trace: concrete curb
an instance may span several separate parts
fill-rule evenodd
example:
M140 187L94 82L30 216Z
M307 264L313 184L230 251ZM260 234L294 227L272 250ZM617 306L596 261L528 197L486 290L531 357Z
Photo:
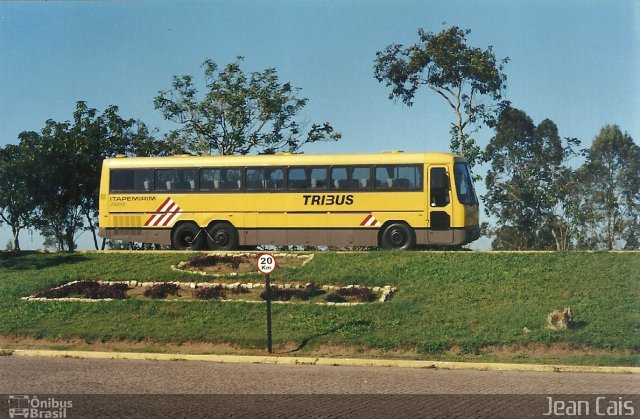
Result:
M463 370L494 371L572 372L622 374L640 374L640 367L577 366L569 365L490 363L435 361L376 359L348 358L333 358L269 356L233 355L210 355L116 352L82 351L14 349L0 349L0 352L11 356L34 357L64 357L90 359L116 359L139 360L172 361L198 361L228 363L249 363L295 365L359 366L364 367L389 367Z

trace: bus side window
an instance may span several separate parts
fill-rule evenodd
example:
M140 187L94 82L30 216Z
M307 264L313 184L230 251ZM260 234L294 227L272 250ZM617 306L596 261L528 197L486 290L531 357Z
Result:
M245 172L246 188L250 190L259 190L264 188L263 184L264 176L264 170L261 168L247 168Z
M449 177L445 168L432 168L430 172L430 203L431 207L443 207L449 204Z
M133 191L135 183L134 180L134 171L126 169L112 169L110 172L110 192L119 191Z
M273 169L265 169L265 189L279 190L284 189L284 169L280 168Z
M330 184L330 188L335 189L346 189L348 180L347 169L346 167L334 167L331 169Z
M356 189L369 189L370 184L369 180L371 176L371 167L354 167L351 174L351 188Z
M222 181L220 187L226 190L240 190L242 185L241 178L241 169L236 169L230 168L232 169L222 169L221 174Z
M201 169L200 174L200 190L214 190L219 189L220 185L220 173L219 169Z
M154 187L153 180L153 171L149 169L136 169L134 172L134 191L139 192L143 191L148 192L152 191Z
M291 190L320 189L324 188L327 176L327 167L302 167L290 167L288 173L288 189Z

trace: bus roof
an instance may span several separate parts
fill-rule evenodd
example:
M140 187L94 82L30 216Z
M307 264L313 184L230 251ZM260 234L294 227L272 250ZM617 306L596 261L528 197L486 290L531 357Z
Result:
M424 163L445 164L453 161L467 161L464 157L452 153L436 152L407 153L403 152L384 152L382 153L325 154L305 154L283 153L264 155L197 156L181 155L162 157L118 157L105 159L105 163L114 168L157 167L196 167L219 166L258 166L321 165L387 164L409 164Z

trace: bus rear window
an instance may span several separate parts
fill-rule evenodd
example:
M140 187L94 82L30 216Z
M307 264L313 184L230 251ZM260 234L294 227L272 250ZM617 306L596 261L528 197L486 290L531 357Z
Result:
M472 180L466 163L454 163L454 176L458 199L460 203L468 205L478 205L478 201L474 189Z

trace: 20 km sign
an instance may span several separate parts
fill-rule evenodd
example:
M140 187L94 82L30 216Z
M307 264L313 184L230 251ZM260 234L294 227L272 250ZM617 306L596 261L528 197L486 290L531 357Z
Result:
M266 275L271 274L275 270L277 266L277 262L274 256L268 253L258 255L257 261L257 268L261 273Z

